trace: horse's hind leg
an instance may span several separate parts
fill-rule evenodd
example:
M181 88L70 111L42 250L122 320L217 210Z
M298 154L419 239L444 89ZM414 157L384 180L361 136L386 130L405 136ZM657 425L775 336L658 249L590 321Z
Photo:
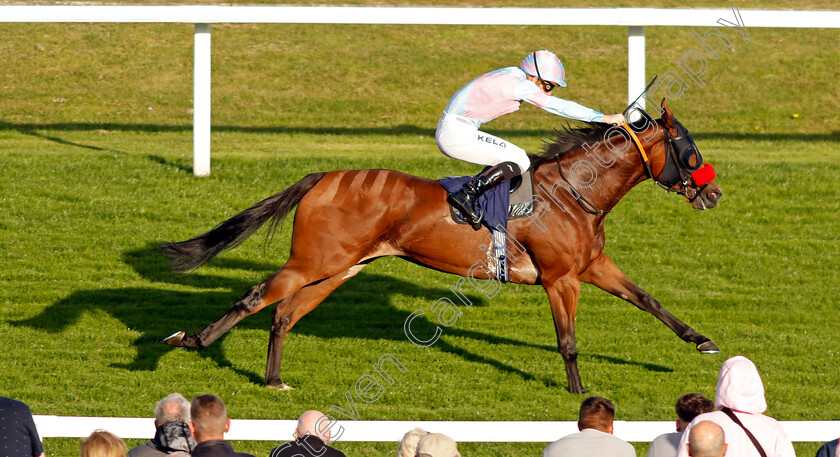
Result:
M178 332L164 340L168 345L182 347L204 348L215 341L241 320L246 317L259 311L265 307L289 296L308 283L318 281L320 278L312 272L308 272L304 269L297 268L291 260L285 267L261 283L253 287L224 315L219 319L198 332L190 336L186 336L184 332Z
M164 340L168 345L183 347L204 348L215 341L241 320L264 306L260 306L266 285L266 281L262 283L253 287L224 315L219 319L198 332L190 336L185 336L184 332L179 332L171 336Z
M283 390L291 389L281 379L280 372L283 348L286 335L299 319L312 310L339 286L357 274L366 265L360 264L352 267L346 271L322 281L302 288L289 297L277 304L273 312L266 367L266 385L273 388Z

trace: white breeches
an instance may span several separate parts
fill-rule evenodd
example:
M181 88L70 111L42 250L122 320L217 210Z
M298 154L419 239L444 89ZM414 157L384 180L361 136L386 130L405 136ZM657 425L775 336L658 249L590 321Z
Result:
M530 160L524 150L508 141L481 131L467 118L445 112L438 124L435 137L436 142L440 150L446 155L453 158L481 165L496 165L503 162L515 162L520 168L521 172L525 172L530 166Z

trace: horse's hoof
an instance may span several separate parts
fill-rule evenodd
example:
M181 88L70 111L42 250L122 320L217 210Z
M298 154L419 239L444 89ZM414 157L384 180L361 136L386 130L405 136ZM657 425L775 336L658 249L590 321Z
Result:
M586 394L590 392L581 386L571 386L570 384L569 388L569 392L576 395L585 394Z
M698 345L697 344L697 349L700 353L707 354L715 354L720 353L720 349L711 341L707 341Z
M273 390L282 391L286 391L293 390L293 388L282 382L278 385L267 385L267 387Z
M179 347L185 336L185 332L179 331L162 340L167 344L175 347Z

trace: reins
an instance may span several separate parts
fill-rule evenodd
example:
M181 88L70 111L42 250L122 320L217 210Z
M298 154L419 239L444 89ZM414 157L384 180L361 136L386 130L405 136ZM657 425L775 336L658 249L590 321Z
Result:
M556 158L558 169L561 179L568 185L570 190L577 196L575 199L583 210L589 214L598 215L606 214L610 212L610 210L604 210L599 208L591 202L573 187L571 183L565 178L560 161L560 157L559 154Z
M574 187L564 175L560 161L559 154L556 159L560 176L573 192L577 196L576 200L581 208L586 212L590 214L597 215L607 214L611 210L604 210L599 208L591 202L579 192ZM659 182L653 175L646 152L641 142L633 130L628 127L626 123L618 125L629 133L633 141L636 145L641 155L646 174L656 182Z
M630 136L633 141L637 147L640 153L645 171L648 177L652 179L656 182L659 182L653 175L646 152L641 142L635 132L625 123L618 125L625 130Z
M672 138L669 134L666 128L662 127L665 135L665 139L667 154L666 162L671 161L677 169L680 176L681 187L678 189L674 189L662 183L661 179L665 169L665 164L660 172L659 176L655 176L652 170L647 153L641 141L634 130L625 123L617 125L627 132L639 151L645 173L657 185L669 192L674 192L686 196L689 200L693 200L698 193L689 184L690 175L682 166L676 156L674 141L682 139L682 137ZM559 173L562 180L568 185L580 207L587 213L595 215L609 214L610 210L604 210L599 208L580 193L564 175L559 154L556 158Z
M681 188L676 190L662 183L661 178L664 171L665 165L658 176L654 176L645 150L641 142L635 132L625 122L619 126L624 129L629 135L639 150L645 172L648 177L657 185L669 192L674 192L693 200L696 196L696 191L690 186L688 181L690 174L684 170L676 157L675 147L673 143L676 140L682 139L682 137L672 138L669 134L667 129L663 127L668 158L666 160L672 160L680 175Z

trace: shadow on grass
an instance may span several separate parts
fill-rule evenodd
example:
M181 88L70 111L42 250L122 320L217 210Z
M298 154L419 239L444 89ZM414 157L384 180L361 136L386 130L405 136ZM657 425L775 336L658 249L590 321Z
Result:
M174 168L182 172L191 173L193 172L193 167L174 161L169 160L159 155L151 154L144 156L151 161L165 166Z
M123 258L138 274L160 287L134 287L78 291L54 303L37 315L27 319L9 323L51 333L60 333L76 323L82 315L103 311L140 335L133 343L136 353L134 360L124 364L114 363L113 367L131 370L155 370L164 354L176 349L161 342L165 337L180 329L190 332L199 330L224 314L252 284L237 278L198 272L177 277L169 271L168 260L161 253L158 243L152 243L143 248L124 252ZM319 306L307 315L295 326L293 333L315 336L323 339L360 338L375 340L406 341L403 325L409 314L391 305L395 295L407 296L421 308L427 309L441 297L452 297L448 288L427 287L388 276L360 272L354 279L338 289ZM533 344L483 332L450 327L434 346L440 351L457 355L466 361L492 366L501 372L517 375L525 380L535 380L534 376L512 365L480 355L446 341L447 337L471 338L489 344L503 344L557 352L553 346ZM196 353L213 361L220 367L228 368L255 384L263 384L263 374L237 368L225 355L219 341ZM213 269L248 270L269 274L277 268L274 264L219 258L212 261ZM269 330L271 311L265 310L241 321L236 328ZM437 324L435 315L430 313L416 319L413 324L417 328L434 328ZM476 307L485 306L483 297L467 294ZM199 291L173 290L173 285L191 287ZM555 380L545 379L546 385L557 385Z
M150 242L146 247L125 252L123 258L140 276L160 286L86 290L78 291L54 303L34 317L9 323L51 333L60 333L90 312L103 311L140 335L132 344L137 351L134 360L126 364L114 363L113 367L129 370L155 370L164 354L176 349L161 342L166 337L181 328L189 333L199 330L224 314L253 284L236 278L198 272L177 277L169 271L168 260L161 254L159 244ZM392 306L395 295L407 296L421 308L427 309L441 297L451 297L451 291L445 288L427 287L388 276L366 273L362 271L346 285L339 288L319 306L308 314L295 326L293 333L314 336L326 340L346 338L399 341L406 341L403 325L409 313ZM447 341L448 337L470 338L486 344L507 345L557 353L556 346L535 344L474 330L466 330L450 326L433 347L442 352L456 355L465 361L492 366L500 372L515 375L527 381L538 380L548 387L560 386L554 378L541 379L513 365L478 354ZM226 356L223 349L221 340L195 353L211 360L220 367L230 369L256 385L264 382L263 374L237 368ZM219 258L212 261L213 269L255 271L267 275L276 270L275 264L234 259ZM597 355L587 355L591 359L616 364L635 365L653 372L672 372L669 367ZM265 310L241 321L236 328L269 330L271 311ZM434 314L430 313L416 318L414 328L430 329L438 325ZM468 295L475 307L488 306L481 296ZM199 291L173 290L172 286L189 287ZM562 372L562 359L557 355L558 374ZM264 352L263 346L257 353Z
M386 127L312 127L290 126L252 126L212 125L212 131L219 132L265 134L307 134L343 136L348 135L382 135L395 136L404 135L415 136L420 135L434 137L435 125L419 126L407 124ZM71 132L105 130L128 132L146 132L151 133L174 132L192 132L193 128L191 124L180 125L111 123L13 123L0 121L0 130L15 131L40 137L63 144L101 150L101 148L74 143L52 136L36 133L37 130ZM692 131L692 135L697 139L773 141L792 141L815 142L825 141L840 142L840 130L828 134L818 133L749 133ZM488 125L488 132L496 135L514 138L550 137L552 132L542 129L495 129Z
M617 365L630 365L639 367L651 372L668 373L675 372L672 368L665 367L660 365L642 362L631 361L617 358L616 357L593 354L587 354L585 357L595 360L605 361Z
M31 136L44 139L61 145L77 147L94 151L109 152L117 154L126 155L124 151L117 150L112 148L106 148L70 141L54 136L44 134L39 132L35 129L27 128L17 129L20 133ZM151 161L168 167L172 167L183 172L193 172L192 167L168 160L160 155L149 154L144 156ZM0 128L5 124L0 122Z
M77 147L90 150L99 151L108 151L109 149L68 141L61 138L40 133L34 129L26 128L14 129L19 132L26 135L32 136L54 142L61 145ZM1 126L5 123L0 123Z

